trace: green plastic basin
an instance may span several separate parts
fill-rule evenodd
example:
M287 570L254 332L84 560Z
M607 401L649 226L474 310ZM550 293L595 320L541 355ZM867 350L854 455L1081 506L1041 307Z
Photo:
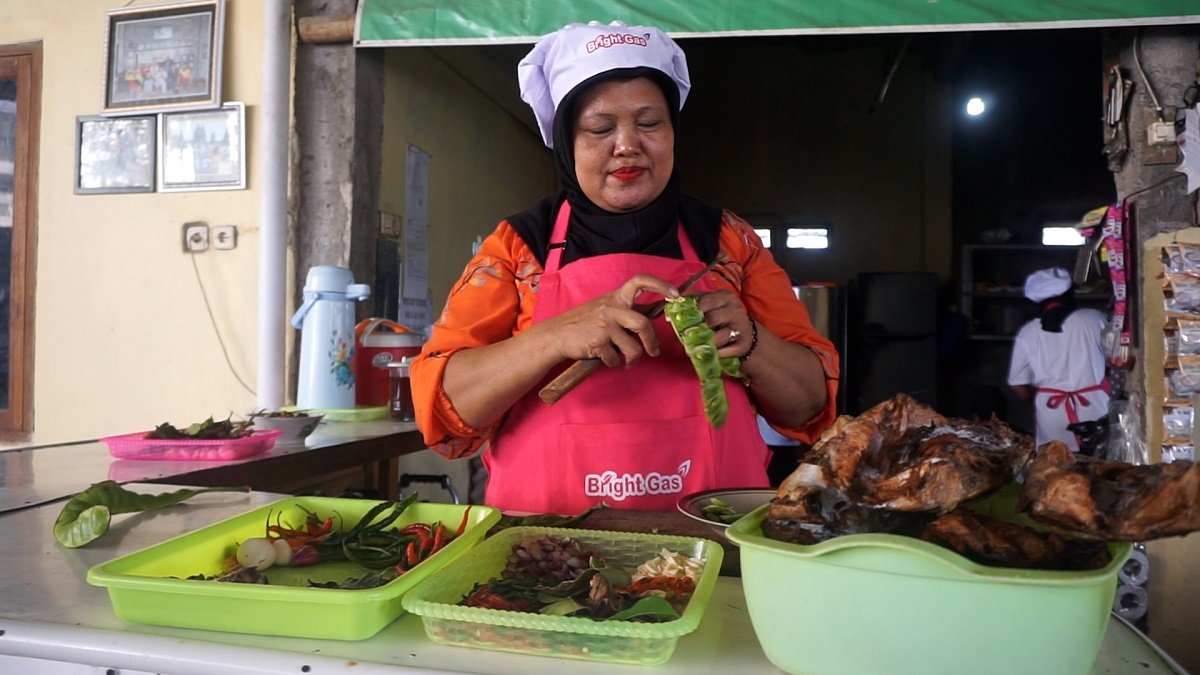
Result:
M827 675L887 673L958 674L1089 673L1109 621L1119 570L1132 550L1129 543L1110 544L1113 560L1101 569L1080 572L1000 568L978 564L940 546L909 537L885 534L847 535L809 546L776 541L763 536L761 526L770 505L764 505L729 526L726 537L739 546L743 586L753 627L769 660L785 672ZM1010 521L1027 522L1012 511L1016 491L1006 490L995 498L981 501L976 510Z

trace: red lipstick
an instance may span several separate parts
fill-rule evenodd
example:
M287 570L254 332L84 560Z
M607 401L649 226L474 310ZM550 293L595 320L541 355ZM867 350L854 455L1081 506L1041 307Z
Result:
M637 167L624 167L612 172L612 175L619 180L624 181L631 181L639 177L645 173L645 169Z

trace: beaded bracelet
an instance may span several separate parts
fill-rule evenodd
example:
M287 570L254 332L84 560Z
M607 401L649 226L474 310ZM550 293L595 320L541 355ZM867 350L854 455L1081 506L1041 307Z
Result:
M744 363L747 361L756 348L758 340L758 328L757 324L753 319L748 317L751 327L751 342L747 352L739 357L739 362Z

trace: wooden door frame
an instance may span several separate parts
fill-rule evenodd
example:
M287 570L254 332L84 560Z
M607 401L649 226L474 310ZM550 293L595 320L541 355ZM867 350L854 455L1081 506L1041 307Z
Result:
M0 411L0 434L6 435L31 433L33 426L34 302L35 298L37 224L37 209L43 53L41 41L0 46L0 75L15 76L18 83L17 90L16 145L14 155L13 194L13 223L10 276L9 407Z

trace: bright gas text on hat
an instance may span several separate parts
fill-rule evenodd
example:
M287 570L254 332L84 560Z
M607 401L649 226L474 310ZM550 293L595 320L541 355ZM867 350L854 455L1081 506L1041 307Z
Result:
M645 37L636 35L617 33L611 33L609 34L601 35L593 40L586 43L586 49L587 53L592 53L598 49L610 47L621 44L626 44L646 47L649 43L648 36Z

